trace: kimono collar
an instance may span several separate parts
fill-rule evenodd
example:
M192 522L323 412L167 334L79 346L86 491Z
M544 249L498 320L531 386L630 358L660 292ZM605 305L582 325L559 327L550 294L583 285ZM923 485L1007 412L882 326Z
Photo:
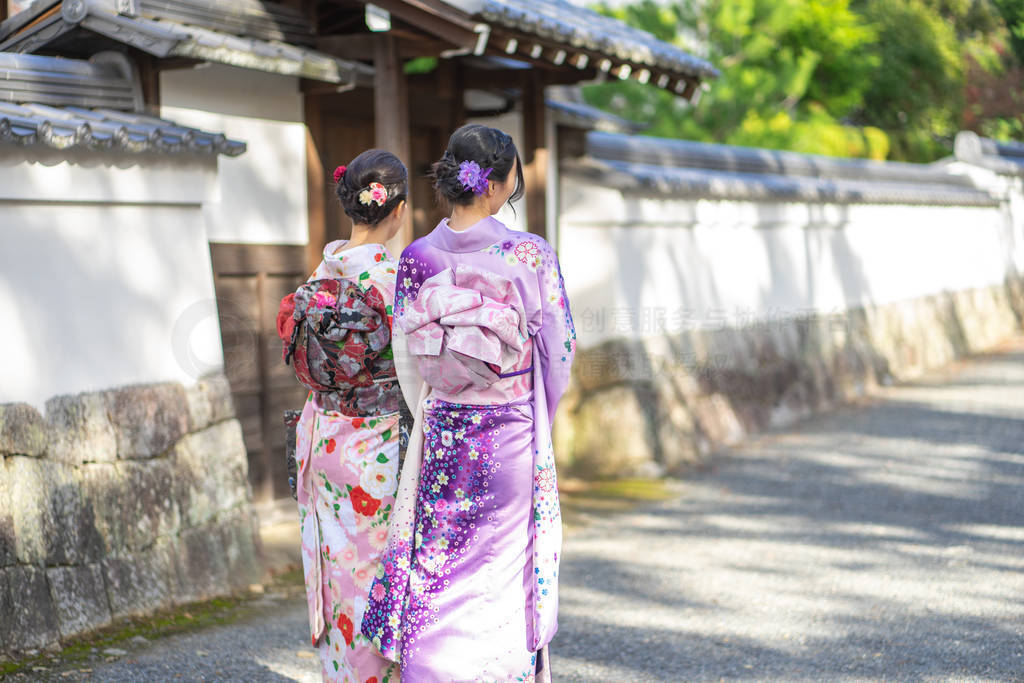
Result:
M508 228L501 222L493 217L488 217L481 220L464 230L456 231L449 227L447 218L442 219L435 229L424 238L427 243L441 250L453 253L465 253L479 251L503 239L508 232Z
M381 262L392 258L384 245L376 243L365 244L345 250L337 254L332 253L337 249L346 244L348 240L336 240L327 244L323 251L323 260L325 267L329 270L332 277L350 278L357 278L360 274L369 270Z

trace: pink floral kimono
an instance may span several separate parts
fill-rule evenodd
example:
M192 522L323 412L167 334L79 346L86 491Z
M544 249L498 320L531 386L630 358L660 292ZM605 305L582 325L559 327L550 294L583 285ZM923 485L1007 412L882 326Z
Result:
M337 388L333 391L311 391L298 423L296 445L298 507L301 521L302 554L313 646L318 646L325 680L379 683L398 681L397 667L379 654L359 629L375 573L384 550L398 482L400 393L396 379L390 342L391 310L396 277L394 262L382 245L365 245L333 255L341 241L326 245L323 261L310 278L310 283L340 278L341 287L330 281L306 292L301 287L289 309L283 301L279 324L284 338L291 333L296 372L309 387L331 380ZM302 343L301 336L287 325L292 307L319 329L332 329L315 343Z
M575 334L556 255L549 245L536 235L512 231L490 217L459 233L448 227L446 220L403 252L399 264L394 343L403 392L416 414L383 561L374 581L361 629L387 658L400 663L403 681L531 681L550 675L543 651L557 629L557 593L561 527L549 421L567 384L575 346Z

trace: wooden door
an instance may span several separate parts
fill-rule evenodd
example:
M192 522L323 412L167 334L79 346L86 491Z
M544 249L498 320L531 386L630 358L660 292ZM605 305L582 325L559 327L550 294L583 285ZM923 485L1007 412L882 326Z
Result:
M282 361L282 344L276 333L276 317L281 298L293 291L307 278L304 247L289 245L258 245L210 243L226 370L249 458L249 477L256 503L290 496L285 464L283 412L289 409L301 409L307 393L295 378L292 368Z

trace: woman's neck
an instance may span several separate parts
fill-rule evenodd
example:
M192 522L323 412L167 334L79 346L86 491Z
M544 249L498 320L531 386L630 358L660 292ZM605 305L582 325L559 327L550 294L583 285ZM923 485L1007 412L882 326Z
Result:
M481 206L477 204L466 206L456 205L453 209L452 214L448 222L448 226L455 231L462 231L467 229L491 215L486 207Z
M350 239L339 248L335 250L334 254L350 249L368 244L380 243L380 239L376 235L374 229L365 224L354 224L352 228Z

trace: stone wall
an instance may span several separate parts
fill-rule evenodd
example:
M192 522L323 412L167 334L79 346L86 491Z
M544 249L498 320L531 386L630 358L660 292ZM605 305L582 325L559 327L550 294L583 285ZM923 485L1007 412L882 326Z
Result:
M578 352L573 369L573 381L556 418L555 445L565 471L588 478L679 473L698 463L716 447L737 443L748 434L783 425L835 405L865 395L879 385L910 379L927 369L944 365L962 356L991 349L1024 327L1024 278L1016 276L997 286L931 296L874 307L853 308L843 313L761 321L748 326L696 330L641 340L613 340Z
M9 654L53 646L69 638L111 624L117 619L242 590L262 577L257 523L250 509L246 453L226 378L218 374L187 388L177 383L136 385L99 392L55 397L45 404L45 416L28 404L0 404L0 653Z

